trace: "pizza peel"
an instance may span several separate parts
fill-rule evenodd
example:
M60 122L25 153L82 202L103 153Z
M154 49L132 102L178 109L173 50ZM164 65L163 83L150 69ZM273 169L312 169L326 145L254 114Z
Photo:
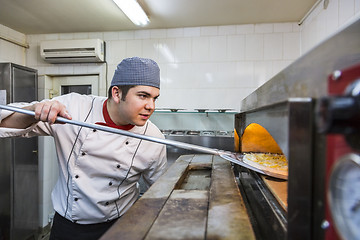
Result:
M280 173L272 170L273 169L261 167L261 168L254 166L244 162L244 153L239 153L221 150L183 142L168 139L164 139L131 132L124 130L108 127L106 126L71 120L61 117L57 117L55 122L61 123L65 123L79 126L98 130L111 133L118 134L126 136L131 137L162 144L168 145L179 148L220 156L220 157L233 163L244 167L262 174L273 177L283 179L287 179L287 174ZM21 108L5 105L0 105L0 109L16 112L33 116L35 116L35 112Z

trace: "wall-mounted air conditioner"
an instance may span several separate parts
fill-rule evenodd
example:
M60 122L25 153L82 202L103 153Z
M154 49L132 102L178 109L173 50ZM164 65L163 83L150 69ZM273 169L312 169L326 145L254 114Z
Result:
M101 62L105 62L105 52L104 41L97 39L77 39L75 40L64 40L44 41L40 43L40 54L43 59L48 62L53 63L78 63Z

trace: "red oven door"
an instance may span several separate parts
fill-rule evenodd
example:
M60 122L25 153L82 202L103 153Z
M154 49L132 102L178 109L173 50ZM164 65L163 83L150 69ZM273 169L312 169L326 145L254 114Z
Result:
M328 79L328 91L329 95L325 108L327 108L324 120L323 125L327 125L325 130L327 147L326 166L326 190L327 194L325 210L325 218L323 225L326 240L351 239L360 239L360 179L359 130L360 122L359 117L360 111L359 107L360 77L360 63L350 68L334 72Z

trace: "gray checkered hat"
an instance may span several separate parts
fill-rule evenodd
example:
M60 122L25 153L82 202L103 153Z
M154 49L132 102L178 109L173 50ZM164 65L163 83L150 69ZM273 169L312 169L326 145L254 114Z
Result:
M160 89L160 70L156 62L150 59L135 57L123 59L121 63L119 63L112 79L111 86L126 85L139 85L152 86Z

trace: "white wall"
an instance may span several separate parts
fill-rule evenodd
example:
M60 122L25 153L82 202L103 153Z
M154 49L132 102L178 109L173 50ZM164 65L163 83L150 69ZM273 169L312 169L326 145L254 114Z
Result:
M27 65L38 69L40 74L74 74L91 72L102 73L107 70L107 83L110 82L116 65L125 57L138 56L152 58L159 63L161 70L161 95L157 104L157 108L178 108L190 110L197 109L211 109L228 108L240 110L240 100L246 96L301 55L309 50L334 33L349 22L359 17L360 0L330 0L328 7L324 10L322 1L300 27L297 23L280 23L201 27L111 32L27 35L30 48L27 52ZM39 43L43 40L70 39L82 39L84 38L100 38L106 42L107 66L104 71L99 64L65 65L47 64L39 58ZM106 94L107 85L104 84L102 93Z
M329 4L325 10L324 7L323 2L320 3L303 23L300 27L301 37L301 53L303 54L310 50L314 47L346 26L360 17L360 0L329 0Z
M106 94L107 87L106 83L110 82L116 65L124 58L136 55L155 59L159 64L161 69L161 96L157 104L157 108L184 108L190 110L200 108L231 108L239 111L241 99L277 73L294 60L355 19L359 19L360 0L329 0L329 6L324 10L322 1L300 27L295 23L256 24L204 27L149 30L131 31L34 35L27 36L0 24L0 35L23 43L28 42L31 48L27 49L10 42L0 39L0 62L9 61L35 68L39 70L39 74L57 75L62 74L99 74L104 80L107 73L107 79L100 89L102 96ZM105 40L107 44L107 67L100 64L60 65L48 64L41 60L39 54L39 44L41 40L70 39L82 39L84 38L99 38Z
M77 74L102 73L102 77L107 75L107 82L101 83L103 92L99 95L106 95L106 88L111 81L116 66L122 59L127 57L138 56L151 58L158 62L161 70L161 94L157 104L157 108L166 108L185 109L190 112L196 109L232 109L239 112L241 100L276 73L300 56L300 27L295 23L273 23L268 24L257 24L222 26L183 28L129 31L111 32L27 35L30 47L27 56L27 62L28 66L38 69L40 75ZM87 38L100 38L106 42L106 64L50 64L43 61L39 54L39 45L42 40L75 39L84 39ZM232 130L233 126L233 116L218 116L218 120L198 115L188 115L165 117L155 113L152 119L161 129L180 128L199 130L205 129Z
M26 38L25 34L19 32L0 24L0 62L12 62L21 65L26 65L25 58L26 60L26 52L25 48L11 42L9 41L12 41L17 42L21 44L25 44L26 40Z
M191 110L201 108L231 108L239 111L240 100L284 67L300 56L300 29L296 23L280 23L278 24L258 24L223 26L184 28L111 32L60 34L29 35L28 40L30 47L27 56L28 66L39 69L39 74L58 74L71 73L75 74L83 67L85 72L100 67L96 65L87 64L79 65L57 65L45 63L39 56L39 44L42 40L96 38L103 39L106 43L106 59L108 66L108 83L110 82L117 64L125 57L138 56L151 58L159 63L161 70L161 95L156 107L163 108L179 108Z

